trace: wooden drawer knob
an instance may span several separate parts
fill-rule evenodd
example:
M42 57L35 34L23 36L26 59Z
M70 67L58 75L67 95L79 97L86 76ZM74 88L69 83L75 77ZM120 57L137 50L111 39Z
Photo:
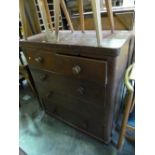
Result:
M45 74L40 76L40 80L43 81L47 79L47 75Z
M39 63L42 63L43 62L43 58L42 57L39 57L35 58L35 61Z
M72 70L72 71L74 75L78 75L81 71L81 67L77 65L73 67Z
M85 93L85 89L83 87L79 87L77 90L78 93L82 95L86 94Z

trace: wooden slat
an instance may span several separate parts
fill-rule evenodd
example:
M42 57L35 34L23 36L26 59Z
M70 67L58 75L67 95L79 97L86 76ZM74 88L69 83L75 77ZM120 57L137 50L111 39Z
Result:
M46 36L48 41L53 40L51 39L55 39L52 37L52 33L49 28L48 24L47 15L46 17L46 12L44 4L44 1L42 0L38 0L38 6L39 4L40 11L44 25Z
M101 45L102 35L101 19L100 8L100 0L91 0L92 8L93 12L94 20L96 31L97 43L99 47Z
M40 26L39 23L39 18L37 12L37 10L35 4L35 0L27 0L25 1L29 2L29 9L31 10L27 10L30 12L33 25L35 33L36 34L41 32Z
M134 93L134 89L130 82L129 78L129 74L132 69L134 65L135 64L133 64L129 66L126 71L125 76L125 84L127 89L127 93L125 97L125 108L123 116L123 119L121 125L121 131L119 137L118 143L117 144L117 148L120 149L122 148L123 141L126 131L126 127L131 128L129 129L134 129L130 126L128 126L127 122L128 124L128 121L129 115L132 104Z
M47 22L48 24L47 15L46 17L46 12L44 4L44 1L42 0L38 0L38 4L42 18L44 25L46 33L47 31L48 33L49 29Z
M20 16L22 24L24 34L23 38L24 37L25 40L27 37L41 32L40 25L39 26L39 21L36 8L34 1L35 0L20 0L19 2Z
M64 0L61 0L60 3L65 16L69 25L72 32L74 31L74 29L70 18L69 14L67 10L66 4L65 4Z
M19 3L20 16L22 24L23 32L23 38L26 39L27 39L28 36L32 34L32 33L28 27L28 25L26 21L26 17L24 9L24 0L20 0Z
M50 27L51 31L53 31L53 26L51 18L49 9L47 0L43 0L46 12L48 23Z
M60 0L54 0L54 8L55 22L55 33L56 39L58 42L59 38L59 23L60 9Z
M112 4L111 0L105 0L106 8L108 13L109 19L111 30L112 34L114 31L114 20L112 10Z
M84 18L84 13L83 9L84 11L83 6L83 0L78 0L79 11L80 15L80 19L81 29L83 33L85 29Z

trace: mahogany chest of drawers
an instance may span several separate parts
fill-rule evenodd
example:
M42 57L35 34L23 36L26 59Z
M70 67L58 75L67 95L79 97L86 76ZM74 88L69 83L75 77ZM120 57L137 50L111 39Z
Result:
M103 42L101 47L97 47L95 36L95 31L87 31L83 34L80 32L76 32L72 33L68 31L60 31L59 43L49 42L47 41L44 33L39 34L31 37L26 40L20 41L20 45L23 49L29 65L35 85L44 109L46 113L57 118L82 131L106 143L110 142L112 130L120 103L121 99L121 91L123 87L123 78L125 69L127 66L129 54L130 33L126 31L118 31L111 35L109 31L103 32Z

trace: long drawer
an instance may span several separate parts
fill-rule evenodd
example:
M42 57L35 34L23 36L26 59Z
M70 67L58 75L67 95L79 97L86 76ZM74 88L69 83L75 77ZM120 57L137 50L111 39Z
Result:
M74 96L84 101L89 103L96 104L104 106L105 100L105 91L106 87L105 85L101 85L97 83L83 80L75 79L64 76L60 76L59 74L55 74L47 71L43 71L35 69L31 69L31 72L36 85L37 89L41 95L43 95L47 97L53 92L60 92L67 95Z
M50 52L38 51L26 50L26 55L28 62L31 67L39 69L48 70L59 74L62 75L75 78L77 79L81 79L91 81L101 82L101 84L106 84L107 80L107 62L102 60L97 60L88 58L84 58L75 56L69 56L57 54Z
M86 103L81 101L74 97L70 97L70 96L59 93L52 92L54 93L48 99L46 98L47 97L43 98L45 106L45 111L47 111L47 113L51 113L60 117L64 120L69 122L78 127L85 130L86 131L100 137L104 139L106 134L106 130L105 129L106 125L105 123L104 108L97 108L92 106L88 106L90 105Z

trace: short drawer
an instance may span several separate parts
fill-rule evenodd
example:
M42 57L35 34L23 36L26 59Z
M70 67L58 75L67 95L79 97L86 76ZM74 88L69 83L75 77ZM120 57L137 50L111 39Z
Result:
M31 50L27 50L25 51L26 55L26 56L28 63L31 67L45 70L49 70L53 71L54 69L54 54L50 52L36 51Z
M94 104L103 105L104 107L105 97L105 86L94 82L91 82L83 80L76 79L69 77L59 75L45 71L38 70L34 69L31 69L31 72L33 77L35 81L36 86L38 90L41 94L48 95L48 93L46 94L44 94L46 89L46 91L49 91L60 92L67 95L74 96L86 102L88 102Z
M56 72L60 73L64 75L73 77L75 78L82 79L90 81L103 82L101 83L105 84L107 80L107 62L105 61L98 60L85 58L72 56L60 55L56 55L55 58L55 68Z

